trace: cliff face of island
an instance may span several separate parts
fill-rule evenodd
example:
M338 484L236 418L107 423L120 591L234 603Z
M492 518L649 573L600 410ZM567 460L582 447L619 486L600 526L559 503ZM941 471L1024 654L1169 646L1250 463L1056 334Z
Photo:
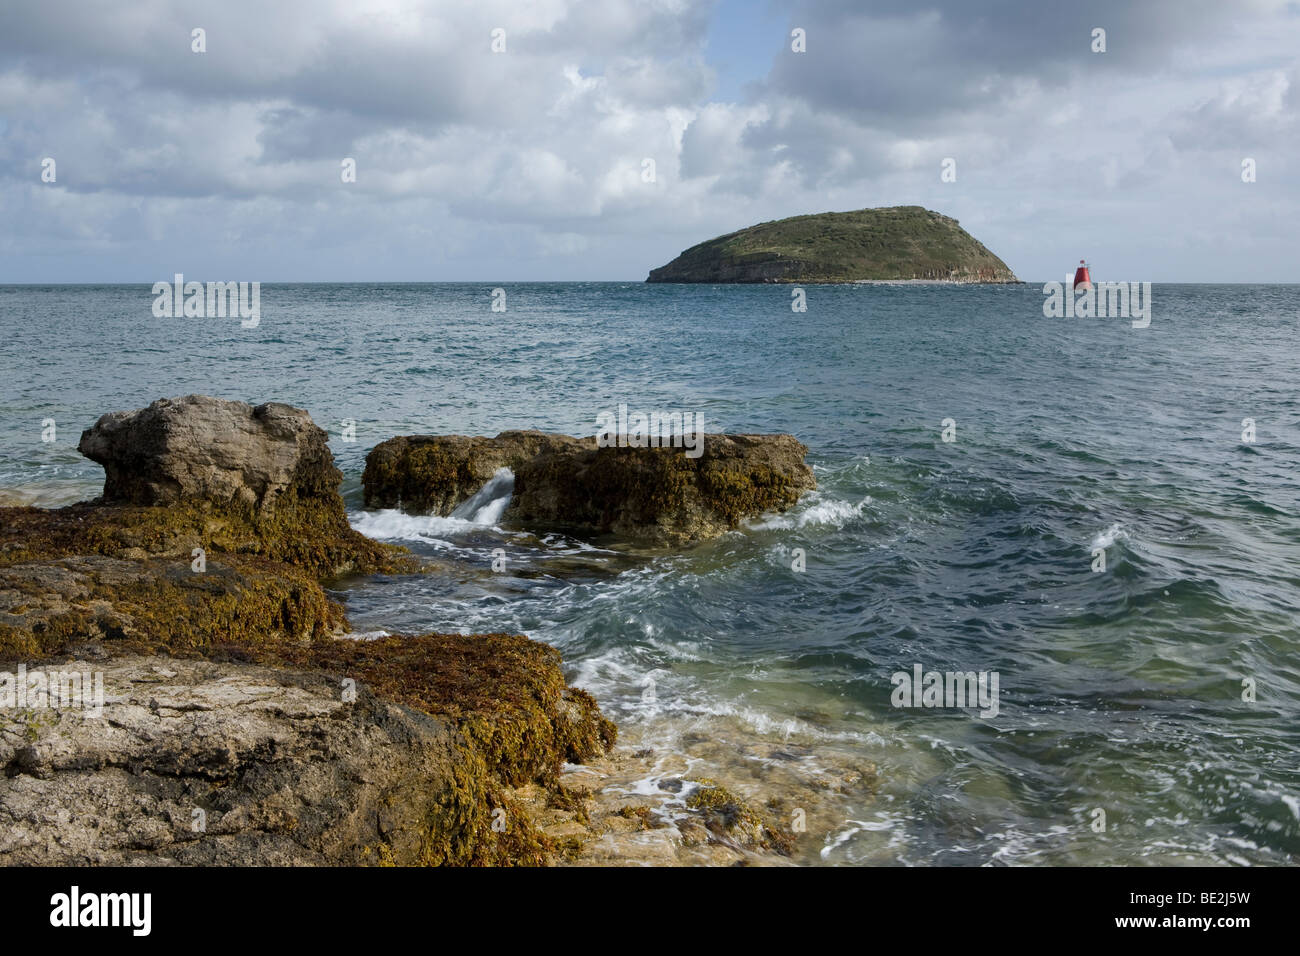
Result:
M812 214L762 223L694 245L669 263L650 272L646 282L721 283L752 283L775 282L830 283L870 280L879 281L933 280L978 283L1015 283L1019 281L1006 264L962 228L956 220L918 206L900 206L835 213Z

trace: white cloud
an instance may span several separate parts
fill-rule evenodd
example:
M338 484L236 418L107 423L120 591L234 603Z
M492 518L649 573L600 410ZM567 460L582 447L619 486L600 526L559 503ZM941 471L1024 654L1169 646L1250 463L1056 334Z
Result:
M707 61L710 0L548 0L544 2L371 0L199 3L149 0L119 8L51 0L0 11L0 203L7 212L0 280L151 279L180 267L194 274L231 267L272 278L639 278L689 244L763 219L834 208L920 202L956 216L1025 277L1054 276L1080 245L1121 247L1135 278L1176 279L1177 269L1229 278L1289 278L1288 226L1300 211L1300 185L1281 173L1300 144L1296 87L1300 18L1282 3L1249 2L1227 11L1204 3L1101 4L1055 13L1034 0L995 0L978 16L963 2L808 3L790 8L810 37L807 54L754 52L751 64L761 75L742 102L711 102L718 67ZM1242 228L1258 213L1263 239L1213 251L1203 238ZM1095 17L1107 24L1110 52L1092 56L1076 33ZM1258 156L1261 180L1246 188L1237 174L1238 154ZM958 162L958 182L939 183L939 162L950 155ZM44 155L58 159L58 183L38 181ZM208 53L190 53L189 30L207 29ZM357 159L357 183L340 182L342 158ZM490 52L491 30L507 30L507 53ZM654 182L641 176L646 158L655 160Z

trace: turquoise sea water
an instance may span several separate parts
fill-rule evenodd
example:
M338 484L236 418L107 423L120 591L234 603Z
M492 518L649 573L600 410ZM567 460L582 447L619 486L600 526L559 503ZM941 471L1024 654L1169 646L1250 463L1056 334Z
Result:
M149 286L0 287L0 489L52 506L97 494L103 473L74 450L80 433L100 414L190 392L304 406L330 434L356 526L409 545L439 566L432 575L351 582L340 594L358 631L520 631L561 648L572 679L596 693L630 743L789 808L814 799L796 858L805 863L1291 863L1300 845L1300 286L1155 286L1151 327L1133 330L1125 319L1045 319L1041 287L810 286L807 313L792 313L788 287L505 284L507 312L491 312L491 285L265 285L256 330L229 319L155 319ZM363 511L358 486L366 450L387 437L411 432L489 434L519 426L592 435L598 414L623 402L633 409L701 412L711 431L791 432L807 444L820 487L794 509L690 550L648 553L499 529L490 508L448 520ZM999 713L892 707L892 673L984 670L999 675ZM876 789L827 783L874 764ZM490 571L496 548L508 555L504 574ZM44 419L55 420L56 442L41 442ZM941 441L944 419L955 421L956 442ZM1242 701L1243 678L1255 682L1256 701ZM355 421L356 442L342 441L343 421ZM1243 419L1254 420L1255 442L1243 441ZM792 571L796 548L805 552L806 572ZM656 756L642 785L656 788ZM1092 571L1100 547L1108 567Z

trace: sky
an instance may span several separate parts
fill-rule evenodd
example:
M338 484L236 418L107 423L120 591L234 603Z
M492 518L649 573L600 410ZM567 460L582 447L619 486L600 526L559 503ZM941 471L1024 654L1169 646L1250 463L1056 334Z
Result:
M0 17L0 282L150 282L172 278L232 281L638 281L692 244L757 222L807 213L915 203L953 217L1027 281L1059 280L1083 257L1097 278L1119 281L1300 282L1300 71L1300 3L1277 0L933 0L291 0L4 2Z

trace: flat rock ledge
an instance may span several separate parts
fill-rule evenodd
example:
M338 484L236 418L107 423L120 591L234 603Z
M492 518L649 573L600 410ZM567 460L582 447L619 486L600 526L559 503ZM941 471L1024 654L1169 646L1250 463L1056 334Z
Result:
M439 796L451 787L456 758L453 732L445 723L378 699L363 686L352 703L344 703L339 687L322 676L251 665L129 656L115 661L74 661L57 665L61 670L102 673L106 700L101 717L87 717L74 710L0 711L0 761L7 778L0 792L0 862L10 865L249 864L293 865L342 864L418 859L424 837L417 823L430 817Z
M703 437L703 454L690 458L683 448L598 447L596 437L582 438L531 431L505 431L494 438L459 436L403 435L378 444L367 456L363 484L366 506L446 516L480 489L503 467L514 473L513 496L503 516L504 524L527 530L562 531L582 537L613 535L675 547L714 537L735 528L746 518L790 509L804 492L816 488L815 478L804 460L808 449L791 435L710 434Z
M35 707L0 709L0 761L6 780L0 791L0 865L383 865L546 862L551 846L501 788L504 780L551 787L561 760L604 752L593 740L577 746L592 715L579 701L562 702L532 729L544 731L536 753L489 753L462 714L437 716L375 696L366 684L342 677L346 670L325 673L226 661L130 656L29 665L29 670L83 673L103 682L102 713ZM500 647L507 655L525 646L515 637ZM534 663L546 669L541 650Z

